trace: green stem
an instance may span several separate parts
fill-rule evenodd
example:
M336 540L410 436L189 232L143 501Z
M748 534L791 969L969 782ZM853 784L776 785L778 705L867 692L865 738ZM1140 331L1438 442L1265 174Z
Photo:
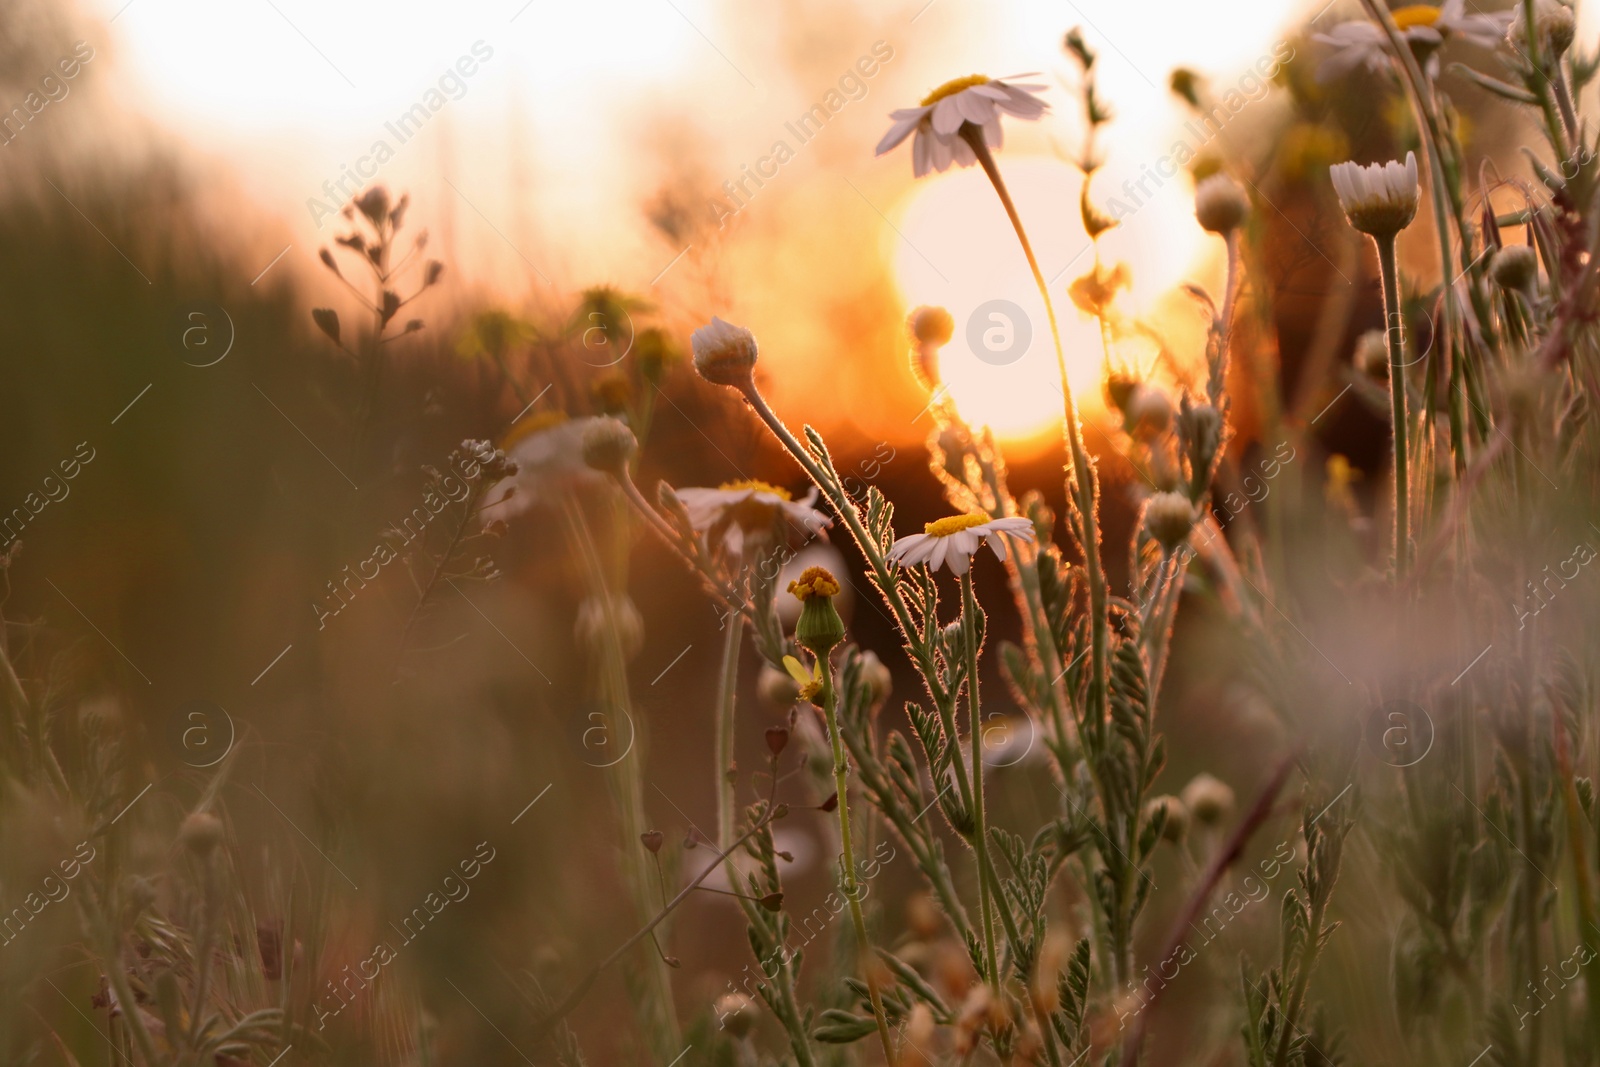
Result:
M998 967L990 884L992 869L988 853L982 770L982 728L978 673L978 611L972 585L970 565L962 574L960 581L969 708L971 718L970 735L974 830L974 845L980 866L980 905L990 983L998 993L1004 983Z
M873 972L873 965L868 956L870 945L860 904L860 888L857 882L847 799L848 760L837 714L837 699L831 662L827 655L819 655L817 659L822 679L821 699L831 739L841 845L842 888L849 903L855 932L860 965L866 982L886 1065L895 1062L886 1016Z
M1107 614L1108 591L1101 563L1097 516L1097 483L1084 440L1070 386L1059 328L1050 294L1025 229L980 128L966 122L959 132L971 147L996 192L1015 231L1046 308L1064 400L1064 418L1074 484L1068 494L1076 506L1080 528L1078 532L1088 586L1091 627L1091 676L1086 713L1095 731L1102 730L1106 713L1109 641Z
M725 624L725 637L716 713L716 730L714 755L716 779L718 845L725 848L733 838L736 772L734 758L736 690L738 671L738 660L745 618L741 612L731 612ZM730 859L729 874L737 886L737 872Z
M1400 306L1394 235L1374 237L1379 257L1385 308L1386 332L1389 356L1389 386L1393 427L1394 499L1394 555L1396 584L1404 583L1410 568L1408 437L1409 429L1406 394L1403 311Z

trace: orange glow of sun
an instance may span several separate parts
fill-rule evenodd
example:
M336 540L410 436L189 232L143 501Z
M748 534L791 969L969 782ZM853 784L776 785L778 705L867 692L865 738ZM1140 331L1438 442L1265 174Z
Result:
M1039 436L1060 422L1063 395L1045 308L1014 232L989 181L976 166L925 179L912 185L895 221L893 260L896 280L906 307L932 303L948 308L955 321L955 336L941 354L940 369L944 381L968 422L988 425L1004 438L1018 441ZM1071 304L1066 291L1071 281L1093 269L1096 252L1081 225L1078 207L1082 176L1073 166L1051 157L1001 157L1000 168L1029 232L1059 320L1069 381L1081 410L1099 411L1105 357L1098 324ZM1185 181L1176 181L1101 238L1099 253L1107 267L1126 260L1132 270L1132 286L1121 297L1127 314L1141 314L1184 277L1206 240L1192 219L1192 191ZM1116 359L1137 367L1151 356L1130 342L1119 342Z

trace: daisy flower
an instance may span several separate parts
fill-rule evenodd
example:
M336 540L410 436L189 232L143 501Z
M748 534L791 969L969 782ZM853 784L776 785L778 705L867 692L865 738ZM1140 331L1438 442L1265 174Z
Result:
M714 488L686 488L675 491L684 506L692 528L698 533L706 535L709 543L734 556L742 555L747 535L777 534L784 538L798 530L809 536L819 535L832 521L812 506L818 494L815 486L798 502L786 489L756 480L739 480Z
M1004 113L1029 121L1040 119L1049 106L1034 95L1047 87L1034 84L1014 84L1008 79L993 79L977 74L945 83L931 92L918 107L894 110L890 117L896 121L876 147L877 156L892 150L913 133L914 176L922 177L931 170L943 172L953 163L967 167L979 161L972 147L960 132L967 123L981 130L985 145L999 149L1003 138L1000 115Z
M1006 559L1006 551L1002 533L1031 542L1035 535L1032 520L1022 517L992 518L986 514L974 513L947 517L926 524L924 532L897 539L889 549L888 558L904 566L926 563L932 571L947 563L952 573L962 576L968 570L973 556L986 541L999 559Z
M1354 229L1373 236L1392 236L1409 225L1416 213L1419 198L1418 171L1414 153L1409 151L1404 164L1391 160L1386 163L1363 166L1350 161L1330 166L1330 178L1342 207Z
M485 495L490 502L481 512L485 521L506 520L539 504L551 502L565 494L603 484L607 475L587 464L584 457L584 436L593 428L603 429L614 420L603 417L569 419L563 412L545 412L524 419L510 430L500 446L517 465L516 473L495 484Z
M1443 5L1413 4L1393 10L1391 14L1401 35L1420 57L1425 56L1429 74L1437 74L1438 60L1430 54L1448 38L1459 38L1484 48L1493 48L1501 43L1511 18L1510 12L1466 14L1466 0L1447 0ZM1334 81L1359 68L1379 74L1388 69L1387 37L1379 25L1364 19L1341 23L1328 34L1316 34L1313 39L1334 49L1318 68L1318 81Z

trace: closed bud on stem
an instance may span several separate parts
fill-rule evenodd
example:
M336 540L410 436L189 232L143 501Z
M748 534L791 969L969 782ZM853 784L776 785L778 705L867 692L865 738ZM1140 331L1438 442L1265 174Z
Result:
M623 476L637 449L637 441L632 431L618 419L608 417L597 420L585 429L582 440L583 460L592 468L616 476Z
M840 584L829 571L821 567L810 567L800 577L789 584L788 591L802 602L802 611L796 626L795 636L798 643L821 659L825 658L845 637L844 623L833 604L833 599L840 591Z
M209 857L222 841L224 830L221 820L209 812L197 811L187 816L181 824L179 832L179 840L186 849L202 859Z
M753 369L757 360L758 346L753 334L750 330L729 323L714 316L712 322L695 330L691 337L694 361L697 372L708 382L743 389L753 388Z
M1231 178L1224 174L1218 173L1204 179L1197 185L1195 199L1197 220L1203 229L1215 234L1226 236L1241 225L1249 213L1249 201L1243 189Z

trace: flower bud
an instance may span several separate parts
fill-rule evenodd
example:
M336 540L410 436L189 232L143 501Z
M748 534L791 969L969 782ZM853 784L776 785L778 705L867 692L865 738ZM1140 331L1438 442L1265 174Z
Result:
M1511 245L1500 249L1493 257L1491 264L1491 273L1497 283L1507 289L1530 293L1538 277L1538 264L1534 249L1526 245Z
M873 651L867 651L861 654L861 676L868 689L870 707L878 707L886 700L891 690L892 678L890 671Z
M954 333L954 320L949 311L942 307L934 306L919 306L911 312L908 318L908 327L917 344L926 344L941 347L949 343Z
M1243 189L1231 178L1224 174L1218 173L1206 178L1198 184L1195 195L1196 217L1202 228L1211 233L1225 236L1240 226L1249 213L1249 200Z
M582 439L583 459L591 468L619 476L625 472L637 449L637 441L632 431L617 418L600 418L585 428Z
M715 316L712 322L695 330L691 337L695 368L707 382L739 388L747 388L753 386L753 369L757 360L758 346L753 333L748 329L731 324Z
M1186 541L1195 521L1195 510L1191 501L1184 494L1173 492L1161 492L1151 496L1146 504L1144 522L1147 529L1168 554Z
M779 710L788 710L799 698L799 685L787 672L778 670L768 665L763 665L759 674L757 684L758 691L763 700Z
M1161 795L1150 799L1145 806L1145 815L1147 820L1154 817L1158 810L1165 809L1166 819L1162 831L1162 838L1170 843L1177 844L1181 843L1186 835L1190 819L1190 812L1179 798L1171 795Z
M208 857L220 844L224 835L224 828L221 820L209 812L199 811L190 814L183 821L179 830L179 841L187 849L202 859Z
M1233 809L1235 800L1233 790L1223 782L1208 773L1202 773L1191 780L1181 791L1181 801L1199 822L1208 825L1213 825L1225 818Z
M1157 387L1141 384L1133 389L1124 408L1126 425L1130 434L1142 440L1151 440L1167 430L1172 421L1172 404L1164 391Z
M734 1039L741 1039L748 1035L756 1022L758 1012L754 1001L748 996L742 993L735 992L726 994L717 1000L714 1010L719 1022L719 1028L727 1030Z
M611 595L601 594L588 597L579 605L574 630L577 643L592 656L601 656L609 645L608 634L614 630L616 644L624 660L631 660L643 648L643 625L642 618L630 599L623 594Z
M833 604L833 599L840 591L839 583L829 571L820 567L810 567L788 586L788 591L802 602L802 611L796 626L795 636L798 643L820 658L827 656L845 637L844 623Z

